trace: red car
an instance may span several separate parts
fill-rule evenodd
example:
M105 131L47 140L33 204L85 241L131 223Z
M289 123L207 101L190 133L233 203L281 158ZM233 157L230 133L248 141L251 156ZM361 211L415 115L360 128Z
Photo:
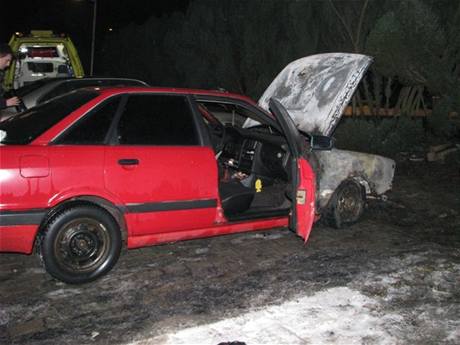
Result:
M122 245L133 248L181 240L288 226L306 241L318 213L330 213L342 223L351 223L360 216L366 193L381 193L389 188L394 167L390 161L382 158L354 156L350 153L327 151L315 156L313 150L331 150L331 133L370 61L369 57L353 54L324 54L294 61L284 70L267 90L258 105L247 97L226 92L165 88L90 88L74 91L12 117L0 124L0 252L39 253L47 271L56 278L68 283L84 283L95 279L108 272L117 261ZM317 180L311 164L322 173ZM291 114L275 99L283 99ZM373 171L367 167L389 167ZM301 109L310 117L311 121L303 117ZM343 156L351 163L340 163ZM290 93L288 85L295 85ZM315 131L324 135L311 135Z
M265 112L247 97L223 92L151 88L113 88L109 89L84 89L73 92L11 118L0 125L1 157L0 251L31 253L35 245L48 272L56 278L69 283L89 282L107 272L116 264L123 241L129 249L167 242L247 231L289 226L304 239L308 238L315 215L314 201L315 179L312 169L302 154L308 143L300 135L280 104L275 101L271 104L275 117ZM257 120L261 125L246 129L241 126L249 118Z

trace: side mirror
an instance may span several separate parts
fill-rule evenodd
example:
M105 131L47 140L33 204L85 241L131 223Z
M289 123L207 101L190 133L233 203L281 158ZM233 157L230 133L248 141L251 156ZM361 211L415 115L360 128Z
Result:
M321 135L313 135L312 134L310 143L312 150L331 150L333 147L334 143L334 139L330 137Z

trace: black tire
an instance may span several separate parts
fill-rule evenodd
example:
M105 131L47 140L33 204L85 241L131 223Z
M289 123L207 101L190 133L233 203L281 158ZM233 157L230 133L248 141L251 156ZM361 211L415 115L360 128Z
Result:
M325 218L327 224L336 228L342 228L350 225L358 221L363 214L366 202L365 199L365 194L362 186L356 182L349 180L343 182L335 191L329 203Z
M77 206L65 210L55 215L48 223L41 239L40 252L45 268L50 275L57 279L70 284L79 284L93 281L110 271L119 258L122 242L118 224L106 211L95 206Z

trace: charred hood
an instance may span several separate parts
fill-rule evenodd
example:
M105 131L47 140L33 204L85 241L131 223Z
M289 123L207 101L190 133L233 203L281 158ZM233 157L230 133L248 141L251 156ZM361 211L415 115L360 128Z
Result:
M329 53L310 56L293 61L282 70L266 90L259 100L259 105L268 111L270 98L275 98L285 107L299 129L308 133L331 136L339 121L345 108L350 100L364 74L372 61L371 57L359 54L339 53ZM253 124L247 123L245 127L249 127Z

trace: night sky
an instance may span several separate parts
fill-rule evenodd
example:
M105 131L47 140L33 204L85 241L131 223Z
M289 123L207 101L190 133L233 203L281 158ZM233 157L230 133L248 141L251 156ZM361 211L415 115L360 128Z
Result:
M8 42L14 32L28 33L31 29L52 30L58 33L65 33L71 36L78 50L87 70L91 40L93 9L93 0L15 0L2 3L0 26L1 42ZM97 0L97 18L96 51L99 43L103 40L104 36L111 33L109 29L116 30L131 23L141 24L153 16L166 15L175 11L180 11L184 12L187 8L189 0Z

